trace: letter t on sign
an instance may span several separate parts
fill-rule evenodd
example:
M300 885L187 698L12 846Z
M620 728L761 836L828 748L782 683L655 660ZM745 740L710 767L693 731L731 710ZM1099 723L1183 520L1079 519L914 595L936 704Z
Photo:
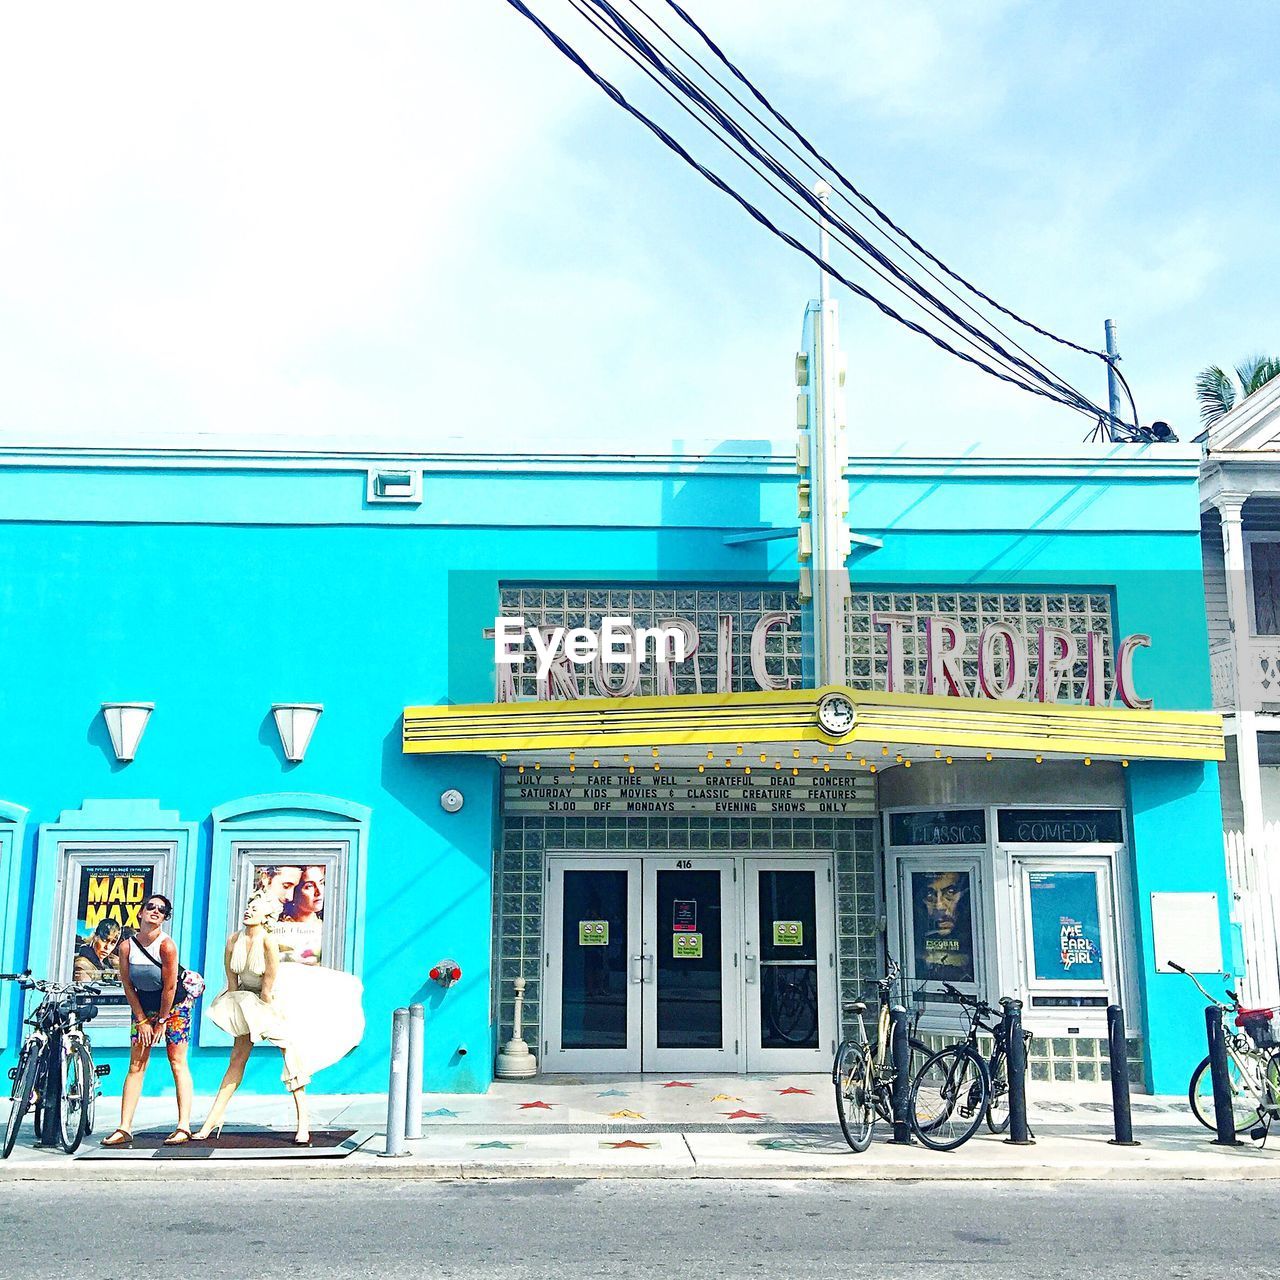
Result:
M903 656L905 627L911 620L911 615L903 613L872 613L872 629L884 626L887 631L886 639L887 659L886 682L885 688L887 692L904 692L904 663Z

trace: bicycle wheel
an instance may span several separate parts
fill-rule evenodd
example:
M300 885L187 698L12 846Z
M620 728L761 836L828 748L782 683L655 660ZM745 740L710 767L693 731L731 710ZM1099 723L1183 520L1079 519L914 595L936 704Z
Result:
M923 1042L912 1036L909 1040L909 1058L907 1078L908 1082L908 1091L920 1068L933 1051ZM892 1094L878 1089L875 1094L877 1115L885 1124L893 1124L891 1104Z
M934 1054L924 1063L912 1086L910 1116L913 1131L926 1146L938 1150L952 1150L970 1138L982 1122L988 1101L989 1085L984 1061L968 1044L948 1046Z
M1259 1101L1260 1089L1244 1078L1235 1058L1228 1056L1228 1074L1231 1087L1234 1130L1237 1134L1246 1133L1259 1123ZM1193 1072L1189 1088L1189 1101L1194 1115L1201 1124L1213 1131L1217 1129L1210 1062L1206 1056Z
M779 1039L789 1044L804 1045L816 1043L818 1027L817 1010L816 970L800 970L783 977L786 970L775 968L768 1016L770 1025Z
M874 1067L869 1047L846 1039L839 1047L833 1071L838 1116L845 1137L852 1150L859 1153L865 1151L870 1144L876 1117L874 1098Z
M994 1134L1005 1132L1010 1124L1008 1071L1008 1061L1006 1052L1003 1048L995 1050L990 1061L988 1076L990 1087L989 1099L985 1114L988 1129Z
M89 1092L95 1085L88 1053L79 1041L64 1038L61 1051L59 1104L57 1110L59 1144L67 1154L72 1154L79 1146L86 1132L86 1109Z
M23 1046L15 1072L12 1100L0 1158L6 1158L11 1154L24 1116L32 1102L39 1056L31 1041L27 1041Z

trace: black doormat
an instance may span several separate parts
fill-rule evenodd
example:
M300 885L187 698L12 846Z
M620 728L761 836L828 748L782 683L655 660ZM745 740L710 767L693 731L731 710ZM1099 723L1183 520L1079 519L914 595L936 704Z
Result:
M151 1159L180 1160L290 1158L342 1158L357 1150L372 1133L349 1128L312 1130L310 1146L294 1146L291 1131L229 1126L215 1138L172 1146L164 1146L164 1140L172 1130L138 1132L129 1146L104 1148L98 1145L86 1146L76 1155L75 1159Z

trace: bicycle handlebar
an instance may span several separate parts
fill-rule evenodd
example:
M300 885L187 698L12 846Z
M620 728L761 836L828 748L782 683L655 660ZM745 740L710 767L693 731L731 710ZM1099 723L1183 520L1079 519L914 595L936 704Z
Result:
M1195 975L1182 966L1171 960L1166 960L1167 967L1189 978L1209 1003L1217 1008L1227 1011L1232 1011L1232 1006L1224 1004L1210 993L1207 990ZM1233 1000L1235 1009L1239 1009L1239 998L1235 991L1228 987L1225 992Z

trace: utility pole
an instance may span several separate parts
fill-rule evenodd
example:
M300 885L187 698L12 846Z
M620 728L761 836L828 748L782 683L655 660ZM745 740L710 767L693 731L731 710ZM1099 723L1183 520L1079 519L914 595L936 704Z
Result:
M812 598L813 674L817 686L847 683L845 652L845 616L850 589L846 563L849 552L847 462L843 398L844 370L839 345L837 302L831 298L827 272L820 271L819 299L807 308L803 351L797 365L797 380L801 388L797 419L800 436L798 447L801 584L801 599ZM820 258L829 262L829 234L825 219L820 227ZM822 181L813 188L825 212L832 192Z
M1116 326L1114 320L1106 319L1105 324L1106 349L1108 357L1108 382L1110 421L1108 425L1108 439L1116 440L1115 428L1119 420L1120 402L1118 380L1115 367L1120 358L1116 337Z

